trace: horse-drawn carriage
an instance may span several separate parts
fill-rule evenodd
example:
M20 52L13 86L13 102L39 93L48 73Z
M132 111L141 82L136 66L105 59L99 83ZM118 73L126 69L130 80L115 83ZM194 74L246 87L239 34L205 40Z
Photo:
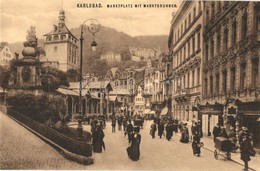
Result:
M228 139L224 137L216 137L215 144L215 148L214 155L215 159L218 159L218 155L220 155L224 157L229 160L231 159L232 144L231 140Z

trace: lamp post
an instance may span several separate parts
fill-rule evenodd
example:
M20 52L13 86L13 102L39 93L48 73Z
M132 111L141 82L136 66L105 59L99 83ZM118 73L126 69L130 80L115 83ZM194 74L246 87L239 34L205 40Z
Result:
M88 27L89 32L93 34L93 38L94 38L92 43L91 44L92 50L95 51L96 49L97 44L95 41L94 35L99 31L100 27L100 26L99 22L95 19L86 19L81 26L80 44L80 68L79 85L79 108L78 125L77 129L78 131L78 137L81 138L82 138L83 134L82 135L83 131L82 123L83 119L82 102L82 72L83 54L83 39L84 41L83 34L83 29L84 25L86 22L90 22L90 24Z

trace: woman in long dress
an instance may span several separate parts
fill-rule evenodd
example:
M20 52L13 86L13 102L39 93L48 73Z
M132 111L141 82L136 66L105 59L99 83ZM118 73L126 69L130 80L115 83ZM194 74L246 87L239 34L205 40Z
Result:
M131 143L130 147L127 148L127 152L130 159L134 161L135 161L139 160L140 154L140 149L141 135L139 134L140 128L138 127L134 127L134 134L132 139L130 143Z
M93 139L92 143L93 145L93 151L96 153L101 153L102 151L102 146L105 150L104 142L103 140L104 136L105 136L100 124L98 124L96 130L97 131L94 131L92 135Z

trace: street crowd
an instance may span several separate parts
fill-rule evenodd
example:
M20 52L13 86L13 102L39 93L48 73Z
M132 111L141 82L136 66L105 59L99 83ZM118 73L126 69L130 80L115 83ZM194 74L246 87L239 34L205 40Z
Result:
M180 130L180 143L187 143L191 142L191 146L193 151L194 156L200 157L201 153L201 147L204 145L201 139L203 136L201 121L193 121L191 127L191 135L189 134L189 130L187 126L187 122L179 122L178 119L174 119L170 117L163 116L158 118L153 118L153 122L150 127L150 135L153 140L156 136L156 131L159 138L161 139L164 137L169 141L173 138L174 132L176 135ZM126 147L126 152L128 156L131 160L135 161L139 160L140 154L140 148L141 138L140 131L143 127L144 120L149 120L137 115L133 117L128 117L124 115L120 115L116 117L114 115L110 118L111 120L112 133L116 133L116 127L118 127L118 131L124 132L124 135L128 140L129 147ZM239 143L237 146L237 140L235 132L233 128L228 131L222 126L218 124L213 128L213 141L215 142L218 137L223 137L231 141L231 147L230 152L233 152L239 148L241 153L241 160L243 160L245 164L245 170L248 170L248 163L250 160L250 156L256 155L252 145L252 141L251 137L248 133L248 129L244 127L240 130L238 138ZM93 117L90 123L91 127L93 150L93 152L97 153L101 153L103 148L105 151L105 144L103 140L105 135L103 131L106 126L106 119L104 118Z

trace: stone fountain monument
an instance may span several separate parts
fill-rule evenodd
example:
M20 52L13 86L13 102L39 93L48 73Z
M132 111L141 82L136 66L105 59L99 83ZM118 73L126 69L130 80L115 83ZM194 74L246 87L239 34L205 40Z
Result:
M24 43L24 48L22 51L23 58L19 59L17 54L16 59L15 65L16 71L11 77L9 81L9 86L8 95L15 95L19 93L31 94L36 95L41 95L44 93L43 92L40 79L41 71L41 63L39 60L39 53L37 47L38 46L37 41L35 27L31 26L27 33L26 41Z

